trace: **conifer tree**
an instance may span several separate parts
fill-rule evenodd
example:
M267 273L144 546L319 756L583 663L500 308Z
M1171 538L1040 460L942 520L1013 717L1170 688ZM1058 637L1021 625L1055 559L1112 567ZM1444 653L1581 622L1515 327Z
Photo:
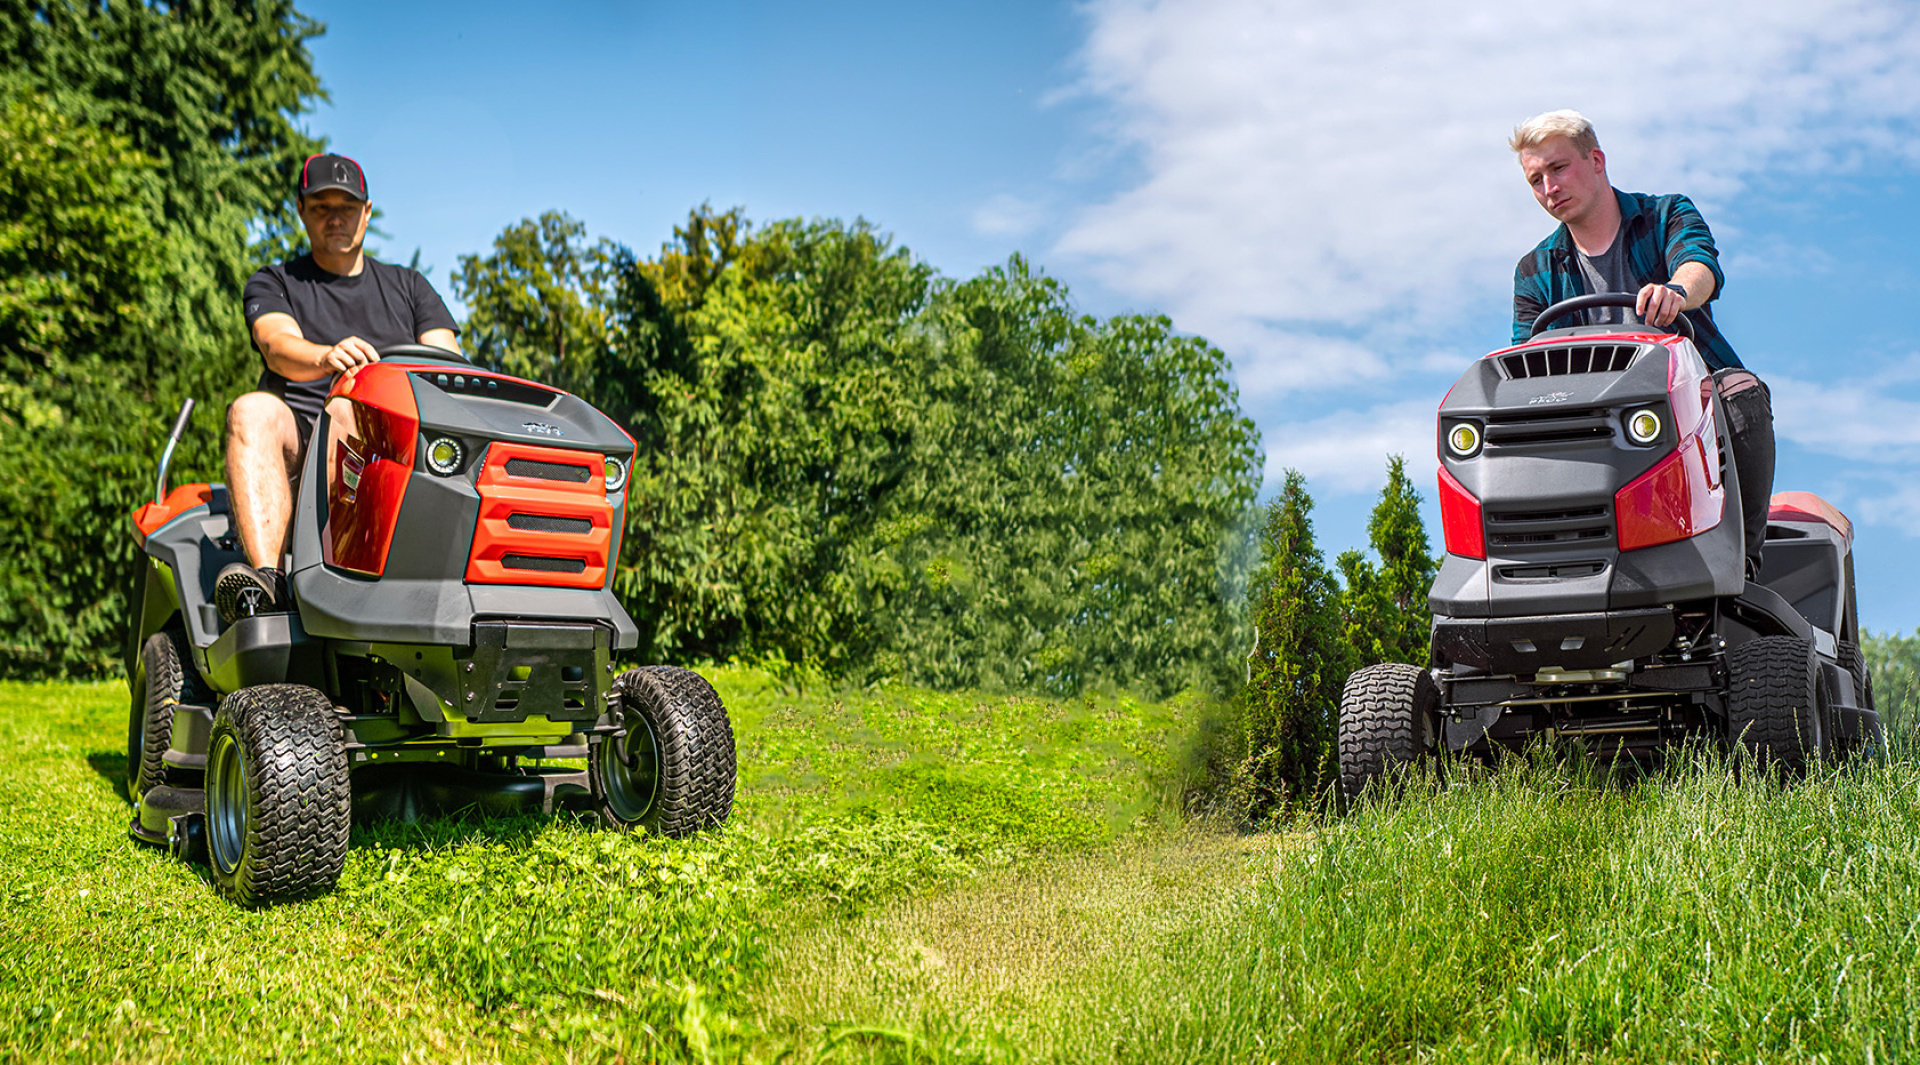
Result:
M1248 822L1258 823L1286 802L1302 798L1316 790L1327 772L1340 692L1352 663L1342 632L1339 589L1315 543L1311 520L1313 502L1301 473L1288 469L1280 492L1269 502L1259 540L1260 559L1247 590L1255 635L1241 701L1243 758L1233 782L1233 802Z
M1368 525L1370 545L1379 561L1377 566L1356 549L1345 552L1336 560L1345 585L1342 610L1345 638L1357 665L1395 661L1424 666L1428 663L1431 619L1426 600L1437 570L1419 512L1420 497L1407 476L1402 455L1389 458L1387 481Z

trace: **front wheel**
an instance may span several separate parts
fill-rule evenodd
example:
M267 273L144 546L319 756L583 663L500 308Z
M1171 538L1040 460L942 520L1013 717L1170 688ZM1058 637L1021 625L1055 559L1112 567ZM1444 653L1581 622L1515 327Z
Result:
M1363 668L1350 676L1343 691L1338 724L1337 748L1342 796L1351 802L1401 766L1414 766L1435 758L1439 732L1437 717L1438 690L1430 671L1405 663L1384 663Z
M730 814L735 792L736 758L733 733L724 707L712 687L698 673L674 667L652 666L627 671L614 680L613 688L626 734L597 742L589 751L589 777L597 811L610 826L623 829L638 827L677 839L724 823Z
M330 701L318 690L298 685L265 685L236 691L220 703L210 736L206 788L206 833L214 883L223 895L244 906L258 907L325 894L333 889L343 871L351 823L350 780L342 727Z

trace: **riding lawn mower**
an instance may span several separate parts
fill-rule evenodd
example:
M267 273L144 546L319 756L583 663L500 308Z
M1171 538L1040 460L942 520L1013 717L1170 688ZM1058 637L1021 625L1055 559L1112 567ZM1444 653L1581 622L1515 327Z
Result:
M474 366L448 350L407 344L336 380L309 440L297 484L285 569L291 606L231 616L216 601L216 574L242 557L223 484L166 485L167 467L192 407L183 407L161 458L154 500L132 516L141 551L126 652L131 695L127 742L132 838L208 864L215 887L240 905L265 905L326 893L339 881L354 820L462 810L584 813L615 827L684 836L725 822L735 794L735 748L727 712L709 684L693 671L660 665L615 672L614 655L637 646L637 629L612 592L635 443L618 425L577 396Z

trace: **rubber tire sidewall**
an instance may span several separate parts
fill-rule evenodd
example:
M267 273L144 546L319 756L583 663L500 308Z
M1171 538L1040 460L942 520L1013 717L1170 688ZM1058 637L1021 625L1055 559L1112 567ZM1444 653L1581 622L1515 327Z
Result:
M1343 690L1337 727L1337 751L1341 796L1350 803L1379 781L1392 775L1399 768L1435 758L1440 726L1437 719L1438 688L1429 670L1403 663L1383 663L1363 668L1350 675Z
M184 633L175 628L167 628L150 636L141 649L135 682L131 687L128 739L128 797L136 807L150 789L169 783L170 768L163 758L170 746L175 706L204 698L204 689L191 663L190 648Z
M589 780L598 814L609 826L621 829L639 828L672 838L682 838L722 824L729 818L735 793L737 768L735 744L729 718L716 691L699 674L673 666L648 666L627 671L616 678L612 686L627 721L628 737L597 742L589 752ZM640 727L650 731L658 751L654 801L642 815L629 819L619 814L608 800L605 760L618 757L614 743L627 743Z
M1748 752L1761 767L1799 777L1825 750L1832 736L1817 662L1812 642L1791 636L1767 636L1728 649L1727 737L1730 744Z
M299 685L265 685L236 691L220 703L210 737L206 795L210 874L219 893L242 906L260 907L318 896L334 889L343 870L351 826L351 788L342 725L329 699L317 690ZM216 819L222 817L222 770L217 756L228 738L235 744L244 773L245 824L231 869L222 864Z

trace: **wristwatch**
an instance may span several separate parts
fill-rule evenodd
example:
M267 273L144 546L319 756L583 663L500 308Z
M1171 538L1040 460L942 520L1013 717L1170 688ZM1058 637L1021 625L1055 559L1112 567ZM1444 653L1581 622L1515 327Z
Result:
M1690 294L1684 285L1674 282L1663 283L1663 287L1670 289L1680 295L1684 301L1690 299Z

